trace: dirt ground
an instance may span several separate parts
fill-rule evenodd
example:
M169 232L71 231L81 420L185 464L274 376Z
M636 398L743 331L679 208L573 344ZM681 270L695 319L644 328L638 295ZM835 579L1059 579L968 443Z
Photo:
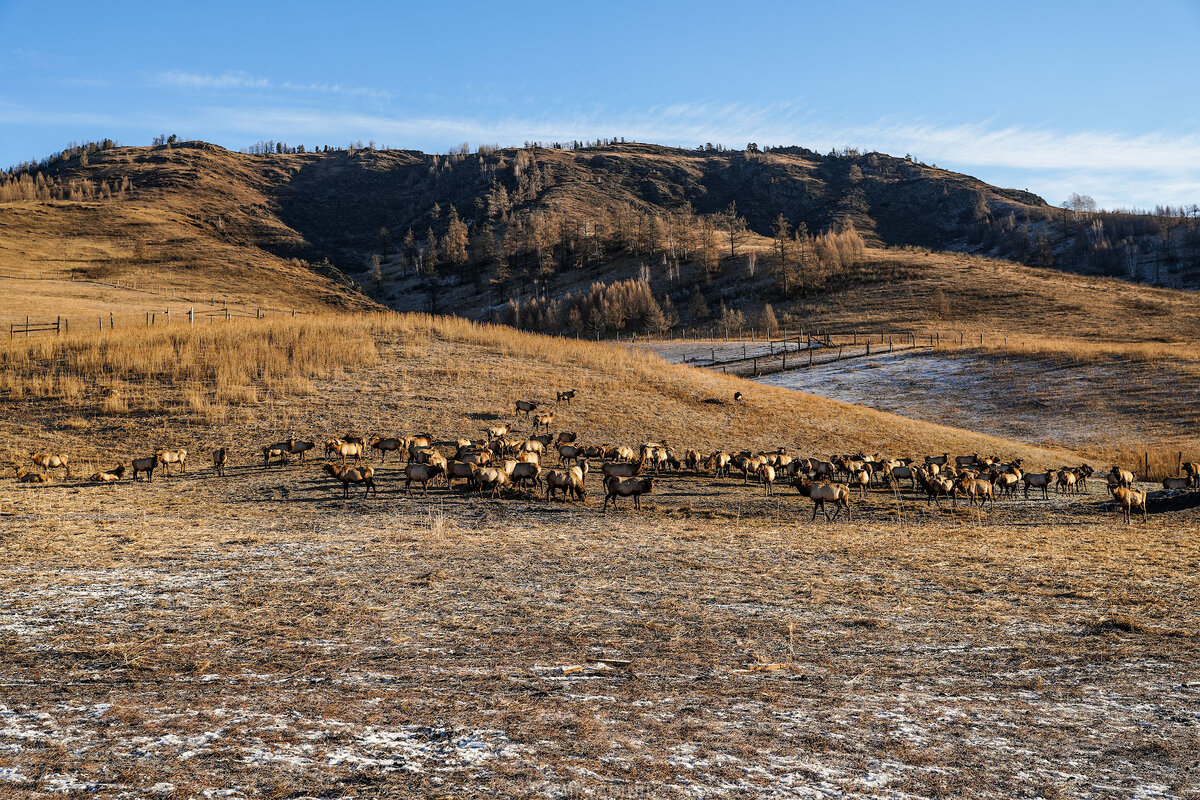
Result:
M1200 514L1194 493L1154 499L1148 523L1121 524L1095 480L1088 496L1006 499L987 509L930 507L910 492L874 491L854 504L854 521L811 522L812 504L784 485L770 498L755 483L680 472L660 477L638 513L626 502L603 515L600 483L592 473L586 505L512 495L493 501L442 488L405 496L397 462L380 467L378 497L346 499L314 462L263 469L252 445L292 433L330 433L374 419L377 431L462 433L499 420L521 381L578 383L582 396L558 422L622 441L664 429L653 409L669 415L677 448L734 431L745 442L825 440L835 450L837 417L820 401L790 404L774 389L739 408L710 402L670 370L636 391L611 376L537 363L538 354L471 353L432 341L384 346L379 364L317 384L313 395L260 402L210 426L145 411L114 418L73 409L79 426L62 428L50 398L14 404L0 426L11 455L53 441L73 443L77 476L40 487L0 480L0 796L80 795L129 798L308 797L1189 797L1200 784ZM80 480L109 454L126 459L173 436L194 448L188 473L104 486ZM861 411L846 418L920 442L973 442L966 435ZM213 476L204 447L234 445L227 477ZM722 376L699 376L716 396L731 387ZM629 410L617 421L605 416L616 401Z
M382 473L379 498L346 500L312 465L274 469L240 466L223 479L201 472L115 486L5 487L0 529L0 660L5 666L0 704L0 793L94 793L121 797L486 796L1185 797L1199 782L1198 512L1151 513L1149 524L1122 525L1098 497L1004 500L992 510L931 510L913 496L873 491L852 522L810 522L811 504L788 489L769 499L753 484L683 474L662 479L643 507L600 514L595 482L587 505L521 499L487 500L441 489L408 498L391 466Z

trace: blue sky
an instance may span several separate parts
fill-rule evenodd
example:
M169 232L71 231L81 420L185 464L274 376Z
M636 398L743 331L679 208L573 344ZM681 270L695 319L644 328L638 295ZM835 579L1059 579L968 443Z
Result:
M395 3L53 3L0 0L0 166L43 157L72 142L110 137L122 144L148 144L157 133L173 133L238 149L269 138L308 146L361 141L442 153L459 144L502 144L617 136L678 146L798 144L820 150L848 146L914 157L1009 187L1030 189L1056 205L1073 192L1089 194L1107 208L1200 202L1200 0L1126 2L759 2L747 8L706 2L496 3L413 4Z

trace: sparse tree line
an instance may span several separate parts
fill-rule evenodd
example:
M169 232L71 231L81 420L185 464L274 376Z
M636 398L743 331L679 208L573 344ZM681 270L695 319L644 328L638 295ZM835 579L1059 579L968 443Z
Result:
M623 333L662 335L682 325L707 326L730 335L740 334L749 326L768 333L779 329L780 323L771 304L766 303L750 316L722 301L715 312L711 312L700 284L693 285L683 315L678 309L669 291L656 298L649 282L642 277L608 283L599 281L592 284L586 292L570 293L558 298L535 298L525 303L510 300L496 315L496 321L522 329L551 334L568 334L579 338L608 336Z
M39 171L34 173L22 172L14 176L0 175L0 203L27 201L103 201L113 199L122 200L133 194L133 185L128 177L118 180L65 179L47 178L43 172Z
M777 219L770 251L749 243L751 233L734 205L717 214L698 214L689 206L666 212L627 205L577 215L546 208L513 208L512 196L498 183L489 194L483 219L464 220L452 205L447 213L435 206L424 233L408 228L394 254L398 260L400 276L421 275L432 298L443 281L489 285L496 305L507 303L506 320L525 328L524 320L560 320L559 329L622 331L624 324L589 325L588 317L596 302L577 309L583 322L570 326L570 306L583 302L578 298L549 301L553 280L569 272L599 266L624 258L642 260L643 284L684 286L684 268L707 286L720 277L770 278L779 296L790 299L829 289L830 282L862 262L865 250L862 237L850 226L813 236L802 221L794 229L783 215ZM655 312L652 299L624 317L629 320L648 315L644 330L668 330L681 322L664 308ZM385 256L391 236L385 226L379 236L379 252ZM382 279L382 257L372 258L372 277ZM555 330L553 321L530 324L536 330ZM530 190L521 185L514 194L519 198Z
M44 158L27 161L8 167L0 177L0 179L14 179L25 173L31 176L40 171L44 171L55 165L78 158L81 164L85 165L89 164L89 157L103 151L114 149L119 146L113 139L107 139L80 144L74 141L61 151Z
M789 299L828 289L831 281L862 262L865 247L862 238L849 224L812 236L803 220L794 227L782 213L776 221L772 249L763 249L734 203L716 213L698 213L687 202L672 210L627 202L575 212L544 203L544 191L562 183L557 162L540 160L535 150L519 150L511 154L491 152L476 157L474 181L487 180L487 188L468 201L465 215L453 204L448 210L435 202L420 224L409 226L388 262L387 253L395 228L383 225L367 269L379 285L387 264L403 278L420 275L429 298L429 309L435 312L438 289L447 282L490 287L494 306L507 305L502 315L537 330L571 329L569 303L551 304L548 299L555 280L571 271L599 267L624 258L641 260L647 284L677 288L698 280L707 286L721 277L772 277L778 296ZM640 319L646 313L645 330L657 330L665 320L668 330L681 322L657 301L662 317L649 302L626 319ZM456 154L429 158L430 177L437 177L472 157L463 149ZM590 308L579 307L573 330L588 329ZM609 322L607 331L624 329Z
M1013 211L993 217L982 200L974 213L975 223L969 227L968 244L1001 257L1038 267L1054 267L1161 283L1169 273L1190 272L1193 281L1200 276L1200 203L1177 207L1159 206L1153 212L1137 210L1098 210L1094 200L1086 195L1074 194L1057 209Z

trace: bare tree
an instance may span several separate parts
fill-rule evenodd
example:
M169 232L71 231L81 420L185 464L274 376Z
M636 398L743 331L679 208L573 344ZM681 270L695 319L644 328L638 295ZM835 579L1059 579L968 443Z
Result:
M736 248L744 240L747 228L745 219L737 214L736 203L734 200L722 215L722 227L728 237L730 249L730 258L736 257Z

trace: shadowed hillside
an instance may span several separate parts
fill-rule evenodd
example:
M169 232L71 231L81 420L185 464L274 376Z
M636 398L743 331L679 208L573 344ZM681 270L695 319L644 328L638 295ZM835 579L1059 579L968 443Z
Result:
M451 312L553 332L609 334L623 330L657 332L712 322L724 308L754 315L768 302L784 312L848 289L906 280L911 261L886 254L907 246L997 256L1040 266L1154 280L1165 285L1189 285L1200 248L1195 217L1089 213L1054 208L1028 192L993 187L971 177L885 154L850 151L821 155L803 148L683 149L633 143L467 150L441 155L399 150L337 150L322 152L235 153L199 141L128 149L106 144L69 150L0 179L0 218L7 235L0 245L0 270L68 271L81 277L159 280L176 285L229 286L273 297L297 293L321 304L365 304L358 290L395 309ZM641 281L650 300L622 310L597 293L623 280Z

